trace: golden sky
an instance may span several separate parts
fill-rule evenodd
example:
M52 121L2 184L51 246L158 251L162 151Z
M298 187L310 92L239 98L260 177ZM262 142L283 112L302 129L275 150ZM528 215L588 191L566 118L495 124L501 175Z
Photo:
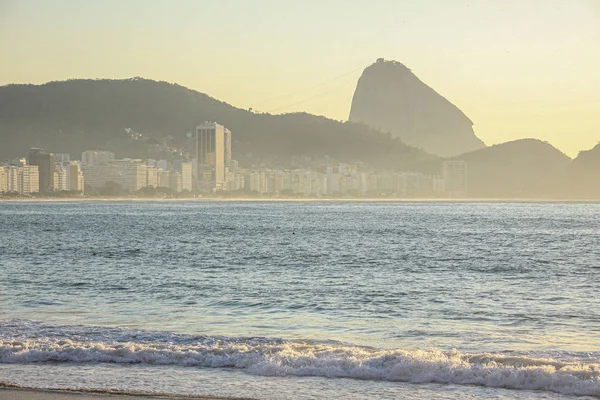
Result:
M474 123L475 132L487 145L533 136L549 142L571 156L600 142L600 0L435 0L410 1L394 0L124 0L83 1L77 0L0 0L0 85L11 83L40 83L71 78L124 78L136 76L174 82L243 108L275 113L305 111L341 120L348 118L353 91L362 69L380 57L400 61L410 68L419 78L459 107Z

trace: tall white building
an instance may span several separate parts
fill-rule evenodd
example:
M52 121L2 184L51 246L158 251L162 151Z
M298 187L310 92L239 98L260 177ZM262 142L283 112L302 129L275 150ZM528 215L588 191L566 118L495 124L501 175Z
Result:
M3 193L8 192L8 166L4 166L0 165L0 193Z
M224 153L225 151L224 157L225 167L229 167L232 160L232 137L230 129L224 128Z
M245 185L245 178L243 174L236 172L230 172L232 171L228 172L227 181L226 186L227 184L227 190L234 191L236 191L244 189Z
M214 122L206 122L196 127L196 157L198 165L198 169L197 174L200 185L203 189L211 189L221 190L226 189L226 129L230 148L231 134L224 126Z
M0 166L0 193L9 192L15 192L19 194L30 194L39 192L39 173L38 166L28 165L24 165L22 166Z
M147 165L146 168L147 179L146 180L146 186L155 188L158 187L158 169L152 166Z
M22 167L13 167L15 166L9 168L8 175L8 192L12 192L22 194L22 177L23 171Z
M61 163L55 163L54 180L54 191L66 191L70 190L69 180L70 176L69 170Z

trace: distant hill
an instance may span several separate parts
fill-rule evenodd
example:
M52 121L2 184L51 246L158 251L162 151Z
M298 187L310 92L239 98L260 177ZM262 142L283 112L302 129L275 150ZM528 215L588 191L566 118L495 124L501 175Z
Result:
M568 168L568 174L566 187L569 192L570 197L584 199L600 199L600 143L590 150L585 151L581 151Z
M458 156L453 159L466 161L468 165L468 175L469 195L473 197L488 198L559 198L565 196L562 185L566 171L571 162L570 158L551 145L536 139L522 139L492 146Z
M148 144L159 143L159 138L172 137L172 146L184 146L186 132L194 131L196 125L206 120L220 122L232 130L234 158L254 161L273 156L287 158L294 156L329 157L344 161L363 161L380 168L402 169L405 164L437 158L365 125L349 122L345 123L305 113L279 115L255 114L178 85L139 78L122 80L73 80L36 85L9 85L0 87L0 160L19 155L26 155L30 147L41 147L48 151L69 153L77 158L82 151L89 149L113 150L119 157L143 157L147 155ZM145 134L143 141L125 134L125 128Z
M404 65L396 61L386 61L379 59L376 63L366 68L359 80L354 95L349 120L363 123L399 138L407 144L421 148L432 154L448 157L484 148L485 144L474 134L472 121L457 107L420 80Z

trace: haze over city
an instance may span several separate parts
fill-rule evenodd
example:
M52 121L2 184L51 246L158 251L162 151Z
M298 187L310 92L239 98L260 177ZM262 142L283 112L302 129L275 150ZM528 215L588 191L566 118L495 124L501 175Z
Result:
M239 107L274 113L304 111L340 120L348 119L352 94L362 70L377 58L398 60L406 65L421 79L457 106L473 120L475 133L488 145L529 137L548 141L571 157L596 145L600 128L600 76L600 4L595 0L542 2L536 1L455 1L451 2L365 1L290 2L268 1L127 1L80 2L76 1L2 1L0 5L0 49L6 62L0 66L0 85L15 83L38 83L75 78L127 78L135 76L178 83Z
M318 400L460 400L467 399L574 400L600 397L600 1L596 0L374 0L0 0L0 400L128 400L143 399Z

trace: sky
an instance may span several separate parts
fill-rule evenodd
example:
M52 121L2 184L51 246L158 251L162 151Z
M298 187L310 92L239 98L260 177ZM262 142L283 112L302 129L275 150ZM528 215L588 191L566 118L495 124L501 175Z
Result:
M303 111L347 121L355 85L363 69L379 58L401 61L428 85L459 107L474 123L475 133L488 145L532 137L547 141L572 157L600 142L600 0L419 0L252 0L0 0L0 85L12 83L42 83L73 78L127 78L136 76L177 83L239 107L274 113Z

